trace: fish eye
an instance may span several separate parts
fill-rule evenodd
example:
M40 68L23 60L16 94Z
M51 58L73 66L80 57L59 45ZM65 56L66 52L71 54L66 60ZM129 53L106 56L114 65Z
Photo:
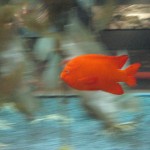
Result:
M65 74L66 72L68 75L69 71L70 70L65 70Z

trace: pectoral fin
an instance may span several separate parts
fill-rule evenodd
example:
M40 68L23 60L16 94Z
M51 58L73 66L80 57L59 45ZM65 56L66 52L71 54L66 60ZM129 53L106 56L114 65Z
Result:
M86 84L93 84L97 82L97 78L95 77L85 77L78 80L78 81L83 83Z
M108 87L105 89L104 90L104 91L114 94L120 95L124 93L124 92L120 84L118 83L112 82L114 83L110 83Z

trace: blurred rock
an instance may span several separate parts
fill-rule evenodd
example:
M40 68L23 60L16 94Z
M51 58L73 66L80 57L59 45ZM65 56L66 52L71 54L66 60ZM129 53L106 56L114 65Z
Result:
M35 102L35 99L31 93L31 90L26 80L30 78L26 76L28 73L28 69L26 65L26 58L24 54L24 50L22 45L22 41L17 35L15 31L16 27L14 21L14 16L15 12L14 5L4 6L6 5L2 6L1 5L0 14L0 23L1 27L0 32L0 46L1 44L0 51L0 83L1 81L0 88L0 103L2 107L4 105L2 104L10 103L14 103L16 107L18 110L26 115L26 117L31 119L33 116L33 114L37 108L37 99Z

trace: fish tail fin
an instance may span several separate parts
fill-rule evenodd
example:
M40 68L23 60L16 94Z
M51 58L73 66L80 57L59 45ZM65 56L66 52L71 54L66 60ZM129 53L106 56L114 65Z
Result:
M136 84L136 80L135 75L140 67L142 65L140 63L137 63L130 65L125 71L127 75L126 81L127 85L131 86L135 86Z

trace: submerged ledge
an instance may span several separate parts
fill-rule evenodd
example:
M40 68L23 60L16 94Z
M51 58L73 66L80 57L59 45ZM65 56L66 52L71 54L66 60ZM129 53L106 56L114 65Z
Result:
M54 92L37 92L33 94L35 97L42 98L56 98L67 97L71 98L69 97L79 97L79 95L73 92L68 91L70 92L62 92L62 93L55 91L56 92L52 91ZM150 96L150 90L132 90L128 93L130 93L136 96Z

